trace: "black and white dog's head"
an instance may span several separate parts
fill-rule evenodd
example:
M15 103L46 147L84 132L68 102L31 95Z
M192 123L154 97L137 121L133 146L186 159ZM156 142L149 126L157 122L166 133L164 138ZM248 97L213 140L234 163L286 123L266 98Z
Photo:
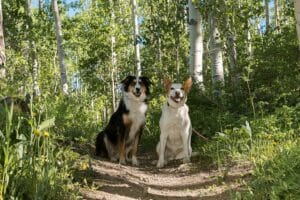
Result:
M134 76L127 76L122 82L123 86L124 94L125 97L138 101L142 102L148 99L150 95L150 91L149 89L151 82L148 77L142 76L138 77Z

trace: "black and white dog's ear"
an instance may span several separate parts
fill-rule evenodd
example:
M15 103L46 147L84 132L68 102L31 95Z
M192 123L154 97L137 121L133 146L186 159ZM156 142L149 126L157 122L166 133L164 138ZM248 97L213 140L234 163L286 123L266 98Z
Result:
M124 85L128 85L135 77L131 75L129 75L122 81L120 82Z
M148 85L148 86L152 84L151 80L147 77L146 76L142 76L141 79L144 84Z

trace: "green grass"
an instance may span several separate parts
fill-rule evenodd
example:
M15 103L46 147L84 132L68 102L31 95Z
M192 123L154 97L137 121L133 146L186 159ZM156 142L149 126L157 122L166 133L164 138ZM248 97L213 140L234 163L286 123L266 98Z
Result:
M20 118L16 119L14 116L15 113L10 109L3 112L5 116L5 122L0 129L0 199L76 199L78 195L76 191L76 186L72 181L72 173L71 166L73 165L76 155L66 148L60 147L55 141L55 134L50 130L55 121L54 118L44 120L40 123L39 117L31 116L27 118ZM20 124L24 119L26 122L27 129L20 129ZM29 132L24 132L26 130Z
M293 107L283 106L271 113L262 115L258 118L246 121L238 127L227 128L211 137L209 142L200 142L196 145L198 151L200 151L202 158L209 162L211 166L215 166L220 169L226 167L246 161L251 163L253 167L254 173L246 187L244 192L237 192L233 199L299 199L300 177L299 178L300 170L300 141L299 137L300 133L300 104Z

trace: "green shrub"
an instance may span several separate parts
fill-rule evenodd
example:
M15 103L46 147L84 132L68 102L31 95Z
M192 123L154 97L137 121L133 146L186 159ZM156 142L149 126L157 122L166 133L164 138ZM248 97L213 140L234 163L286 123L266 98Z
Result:
M246 195L248 199L270 199L274 200L291 199L300 199L300 189L299 191L300 183L300 141L298 138L298 142L292 142L280 148L278 152L274 157L256 165L252 180L249 187L249 191Z
M77 194L75 187L72 181L71 167L73 163L74 159L73 153L57 145L55 141L55 136L49 128L54 125L54 118L46 120L40 123L33 117L26 119L30 127L30 131L27 133L19 130L14 121L13 112L5 112L6 117L5 128L0 130L0 184L0 199L75 199ZM16 134L16 140L12 140L11 134Z

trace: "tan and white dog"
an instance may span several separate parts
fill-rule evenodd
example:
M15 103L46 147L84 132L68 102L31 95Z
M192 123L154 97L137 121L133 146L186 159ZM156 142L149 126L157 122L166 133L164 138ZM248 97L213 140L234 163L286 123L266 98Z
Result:
M157 153L159 158L157 163L157 167L160 168L164 166L168 161L176 159L183 159L183 163L189 162L192 154L191 142L192 128L190 119L188 106L186 105L187 95L192 85L192 79L188 78L183 84L177 83L173 83L168 79L164 79L164 84L167 91L167 101L164 105L162 109L162 113L159 124L161 133L160 134L160 140L156 148Z

